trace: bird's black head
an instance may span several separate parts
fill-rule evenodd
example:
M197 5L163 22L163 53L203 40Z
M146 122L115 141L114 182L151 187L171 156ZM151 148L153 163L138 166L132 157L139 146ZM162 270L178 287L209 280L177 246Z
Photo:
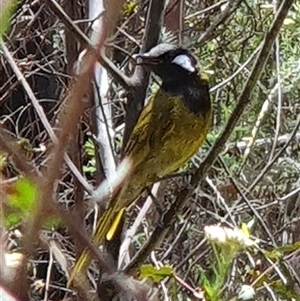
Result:
M197 59L186 49L169 44L159 44L153 48L148 52L136 55L135 54L135 58L138 64L149 66L152 71L161 78L163 82L174 82L181 81L190 77L198 74L199 70Z
M149 66L152 71L162 79L161 90L175 96L182 96L183 101L190 111L198 115L200 114L204 116L210 111L211 107L209 93L208 81L202 75L199 68L197 59L186 49L168 44L160 44L146 53L136 55L135 58L138 64Z

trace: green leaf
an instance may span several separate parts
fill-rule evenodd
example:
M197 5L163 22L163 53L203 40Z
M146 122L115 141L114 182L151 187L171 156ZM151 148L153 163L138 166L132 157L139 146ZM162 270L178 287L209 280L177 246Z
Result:
M84 150L85 148L86 154L90 157L94 157L95 155L95 149L93 141L90 139L89 139L85 142L84 146Z
M275 281L273 284L273 288L275 292L284 297L284 300L288 300L293 299L299 301L300 301L300 297L299 296L295 291L294 289L290 288L285 284L284 284L280 281Z
M17 1L15 0L4 0L0 1L0 43L2 39L2 38L9 26L10 22L10 18L15 7L17 3Z
M13 226L20 222L22 219L27 218L32 211L37 197L37 189L35 185L27 179L21 178L10 186L7 193L8 204L5 215L5 221L8 226Z
M24 212L27 212L29 208L30 210L36 198L37 192L35 185L28 180L24 178L22 178L16 182L14 188L15 190L13 194L11 194L10 199L10 204L20 209Z
M94 166L83 166L83 171L84 173L88 173L92 174L96 171L96 167Z
M274 248L271 252L267 252L266 250L265 254L268 258L273 259L280 259L285 254L283 253L288 253L293 252L299 249L300 249L300 242L296 242L295 244L282 246L277 248Z
M168 277L172 277L174 273L173 268L169 266L165 266L160 268L157 268L152 265L148 264L149 265L142 265L142 267L140 269L140 274L141 278L148 278L152 279L155 283L157 283L161 282L164 278Z

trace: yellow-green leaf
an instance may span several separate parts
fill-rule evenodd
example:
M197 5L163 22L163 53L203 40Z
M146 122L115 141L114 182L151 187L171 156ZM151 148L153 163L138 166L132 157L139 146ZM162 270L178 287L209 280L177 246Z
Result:
M7 189L7 206L5 214L5 222L7 226L14 226L22 220L22 219L27 218L32 211L34 207L37 196L37 189L35 185L27 179L21 178L16 182L10 185Z
M143 265L140 269L140 274L141 278L149 278L153 280L153 281L157 283L161 282L164 278L168 277L172 277L174 272L172 267L168 266L160 267L162 268L157 268L152 265L148 264L149 265Z
M12 12L17 3L17 1L15 0L1 0L0 3L0 41L1 41L4 34L9 26L10 22L10 18L12 14Z

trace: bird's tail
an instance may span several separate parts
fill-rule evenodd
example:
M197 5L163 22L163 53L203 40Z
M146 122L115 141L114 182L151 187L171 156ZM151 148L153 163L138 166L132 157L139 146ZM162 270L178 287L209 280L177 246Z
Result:
M114 206L113 206L104 211L104 212L101 216L97 224L96 229L91 241L97 247L103 243L106 237L111 239L113 236L124 211L124 209L117 211ZM91 257L90 252L88 248L86 248L78 259L74 267L69 280L68 285L74 284L81 284L86 283L86 272L91 262Z
M113 221L113 222L109 230L106 235L106 239L107 241L111 241L114 237L116 232L119 227L122 220L122 218L126 208L122 208L117 214Z

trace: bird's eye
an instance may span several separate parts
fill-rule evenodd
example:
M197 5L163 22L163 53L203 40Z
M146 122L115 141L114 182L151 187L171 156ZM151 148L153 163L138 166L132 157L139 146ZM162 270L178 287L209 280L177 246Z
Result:
M192 62L188 55L182 54L181 55L177 55L172 61L172 63L176 64L191 73L192 73L196 71L195 68L192 63Z

